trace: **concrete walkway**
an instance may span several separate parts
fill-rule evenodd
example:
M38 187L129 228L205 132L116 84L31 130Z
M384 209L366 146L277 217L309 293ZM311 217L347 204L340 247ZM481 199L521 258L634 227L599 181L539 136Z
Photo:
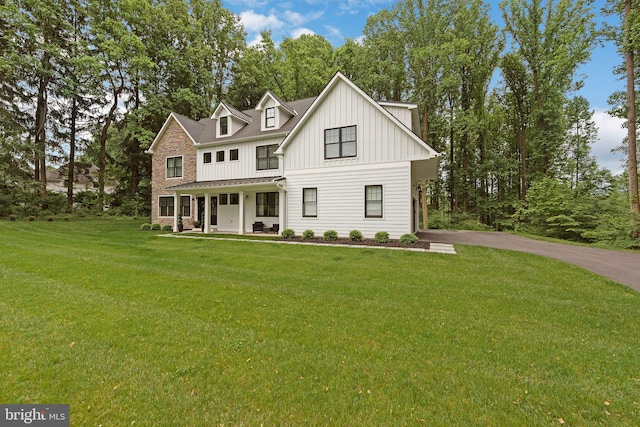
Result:
M559 260L576 265L611 279L634 289L640 292L640 253L626 252L540 241L504 233L495 232L456 231L452 230L429 230L418 233L419 238L432 242L480 246L531 253Z

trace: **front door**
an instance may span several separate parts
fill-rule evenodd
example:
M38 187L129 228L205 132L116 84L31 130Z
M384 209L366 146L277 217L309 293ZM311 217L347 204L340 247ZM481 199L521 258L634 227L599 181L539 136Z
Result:
M210 225L212 226L217 225L217 196L211 197L210 216ZM204 227L205 197L198 197L198 218L201 218Z

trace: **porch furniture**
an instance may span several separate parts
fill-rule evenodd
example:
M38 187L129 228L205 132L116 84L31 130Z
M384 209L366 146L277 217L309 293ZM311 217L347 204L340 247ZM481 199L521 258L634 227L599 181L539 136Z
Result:
M253 223L253 231L254 233L259 232L264 232L264 224L262 221L258 221Z
M279 232L279 223L278 225L277 223L272 225L271 230L273 233L278 234Z

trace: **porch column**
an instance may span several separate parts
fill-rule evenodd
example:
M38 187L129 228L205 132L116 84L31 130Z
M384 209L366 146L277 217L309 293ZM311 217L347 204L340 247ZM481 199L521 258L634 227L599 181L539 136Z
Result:
M287 228L286 207L286 192L283 188L279 188L279 225L280 232Z
M210 231L210 221L211 223L210 213L211 197L209 193L205 193L205 197L204 216L204 230L203 232L208 234Z
M240 191L239 194L239 211L238 228L239 226L238 233L239 235L243 235L245 230L244 223L244 217L245 195L244 191Z
M180 210L180 203L179 205L180 200L180 196L176 193L174 195L174 215L173 228L173 232L178 232L178 218L181 213Z

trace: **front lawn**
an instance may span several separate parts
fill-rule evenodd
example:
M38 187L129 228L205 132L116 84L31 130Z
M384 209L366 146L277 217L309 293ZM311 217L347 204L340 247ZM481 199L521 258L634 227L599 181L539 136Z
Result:
M94 220L73 222L0 222L0 403L70 403L72 426L339 425L496 425L640 425L640 294L576 267L532 255L457 245L458 255L367 249L266 244L260 242L158 238L158 232L138 231L140 223L127 220Z

